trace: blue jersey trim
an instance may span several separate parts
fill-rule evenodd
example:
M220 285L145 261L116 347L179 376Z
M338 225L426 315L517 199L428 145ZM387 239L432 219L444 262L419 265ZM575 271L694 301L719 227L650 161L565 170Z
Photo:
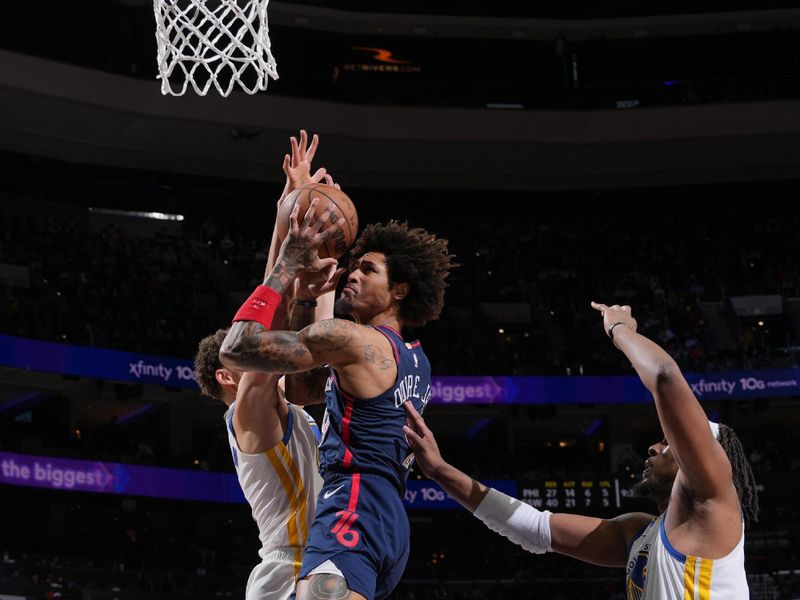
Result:
M685 563L686 559L686 555L682 554L673 547L668 538L665 528L666 512L661 520L660 527L660 535L662 542L669 553L672 557L681 562Z
M375 326L374 329L383 335L390 343L395 361L396 371L395 379L391 386L380 395L382 396L388 392L396 386L400 380L401 362L401 358L399 352L399 348L396 342L392 338L390 334L384 331L384 327L399 337L402 343L402 338L399 334L389 327L383 326Z
M401 336L391 328L387 326L375 326L374 328L385 336L390 343L398 370L399 370L400 357L399 354L399 349L396 342L392 338L384 329L390 331L396 335L400 338L401 343L405 343L404 342Z
M234 404L231 404L228 413L227 424L230 431L235 440L236 438L236 433L233 424Z
M628 545L627 552L625 553L629 554L633 545L645 532L652 524L652 520L651 522L640 529L637 534L633 537Z
M232 403L229 408L229 409L224 418L225 418L227 427L233 437L236 443L230 447L231 450L234 467L238 469L238 440L236 439L236 435L233 424L234 404L236 403Z
M401 339L402 342L405 343L402 334L398 331L391 327L387 325L379 325L373 327L378 328L383 328L388 330Z
M282 443L287 446L291 438L292 430L293 432L294 414L290 408L288 411L287 423L286 430L283 437Z
M319 427L315 422L313 423L309 422L309 425L315 438L317 446L319 446L321 441L322 436L321 435L321 431Z

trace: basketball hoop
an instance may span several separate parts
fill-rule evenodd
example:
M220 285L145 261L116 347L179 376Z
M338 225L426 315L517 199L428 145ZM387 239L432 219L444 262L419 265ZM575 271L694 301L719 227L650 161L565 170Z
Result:
M267 89L268 78L278 79L276 63L271 53L267 15L268 0L154 0L159 73L162 94L180 96L191 86L198 95L205 96L213 84L222 97L227 97L236 85L250 95Z

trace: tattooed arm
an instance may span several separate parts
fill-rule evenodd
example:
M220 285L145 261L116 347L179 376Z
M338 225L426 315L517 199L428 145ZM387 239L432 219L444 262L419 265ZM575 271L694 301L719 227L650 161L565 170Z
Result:
M299 332L267 330L261 323L253 321L236 321L230 328L221 346L219 357L224 366L233 370L291 373L307 371L325 364L338 365L347 365L357 356L353 338L357 336L357 325L348 321L329 319L310 325ZM278 260L270 275L265 279L264 284L282 295L293 281L299 270L291 261ZM284 243L284 248L291 243L291 234Z
M310 370L326 364L336 367L349 365L359 361L363 348L361 326L346 320L329 319L310 325L299 332L281 331L267 331L261 324L250 321L241 321L233 324L221 346L220 359L225 368L243 371L294 373Z
M257 321L237 321L230 328L221 346L219 358L224 366L233 370L292 373L306 371L324 364L345 366L358 359L357 342L360 337L359 326L348 321L329 319L314 324L297 333L293 332L269 330ZM278 260L263 284L282 296L294 282L296 276L303 271L317 272L330 271L338 265L335 258L320 259L318 253L319 247L332 235L332 229L322 229L329 224L330 210L316 218L318 199L313 198L300 225L297 220L299 209L297 202L291 213L289 231L282 245Z
M324 181L332 185L332 181L324 168L319 168L312 176L311 167L319 142L319 137L314 134L309 145L308 136L306 130L300 130L299 140L293 136L290 138L291 154L286 154L283 161L282 167L286 177L285 186L277 203L276 213L280 214L280 210L287 196L295 190L307 185ZM284 238L279 233L279 227L278 218L276 220L269 250L265 278L272 269L277 259Z

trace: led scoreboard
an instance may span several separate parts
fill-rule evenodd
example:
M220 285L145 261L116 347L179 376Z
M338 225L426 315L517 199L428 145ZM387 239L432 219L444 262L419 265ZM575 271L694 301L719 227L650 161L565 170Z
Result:
M590 480L570 479L562 480L519 481L519 499L539 509L555 511L562 511L589 512L620 508L620 494L619 481L614 479Z

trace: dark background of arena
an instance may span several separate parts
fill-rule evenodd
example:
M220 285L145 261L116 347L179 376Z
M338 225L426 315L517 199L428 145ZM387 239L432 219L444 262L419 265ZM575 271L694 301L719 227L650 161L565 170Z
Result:
M397 217L447 237L463 266L454 273L441 320L418 333L438 375L585 375L632 374L604 336L589 300L631 304L644 332L667 348L685 370L701 372L797 367L800 300L797 197L800 185L800 14L794 1L662 2L652 7L622 0L535 3L509 0L486 3L309 2L270 4L273 46L282 78L257 98L161 98L156 73L153 13L147 1L43 2L0 6L0 262L29 269L29 286L0 285L0 334L191 358L199 338L225 323L261 273L282 180L280 161L299 126L321 133L317 165L327 167L357 203L362 224ZM35 598L240 598L259 544L247 507L2 487L5 517L0 525L0 592ZM191 391L3 369L0 373L0 451L231 472L221 406ZM608 448L623 443L639 458L660 435L653 406L574 405L430 406L429 419L446 457L477 478L502 479L636 478L640 461L613 461ZM464 511L411 512L413 551L395 600L491 598L624 598L624 574L555 556L531 556L487 530ZM762 488L760 521L747 533L748 572L752 598L800 598L798 507L800 459L796 397L705 402L706 409L739 432ZM782 297L782 314L761 318L737 318L730 297L762 294ZM370 64L362 47L384 47L419 69L401 74L354 70L346 65ZM181 223L94 214L89 208L182 214ZM30 392L40 399L30 412L3 411L3 404ZM527 319L504 323L499 305L523 307ZM115 423L131 403L150 407L139 419Z

